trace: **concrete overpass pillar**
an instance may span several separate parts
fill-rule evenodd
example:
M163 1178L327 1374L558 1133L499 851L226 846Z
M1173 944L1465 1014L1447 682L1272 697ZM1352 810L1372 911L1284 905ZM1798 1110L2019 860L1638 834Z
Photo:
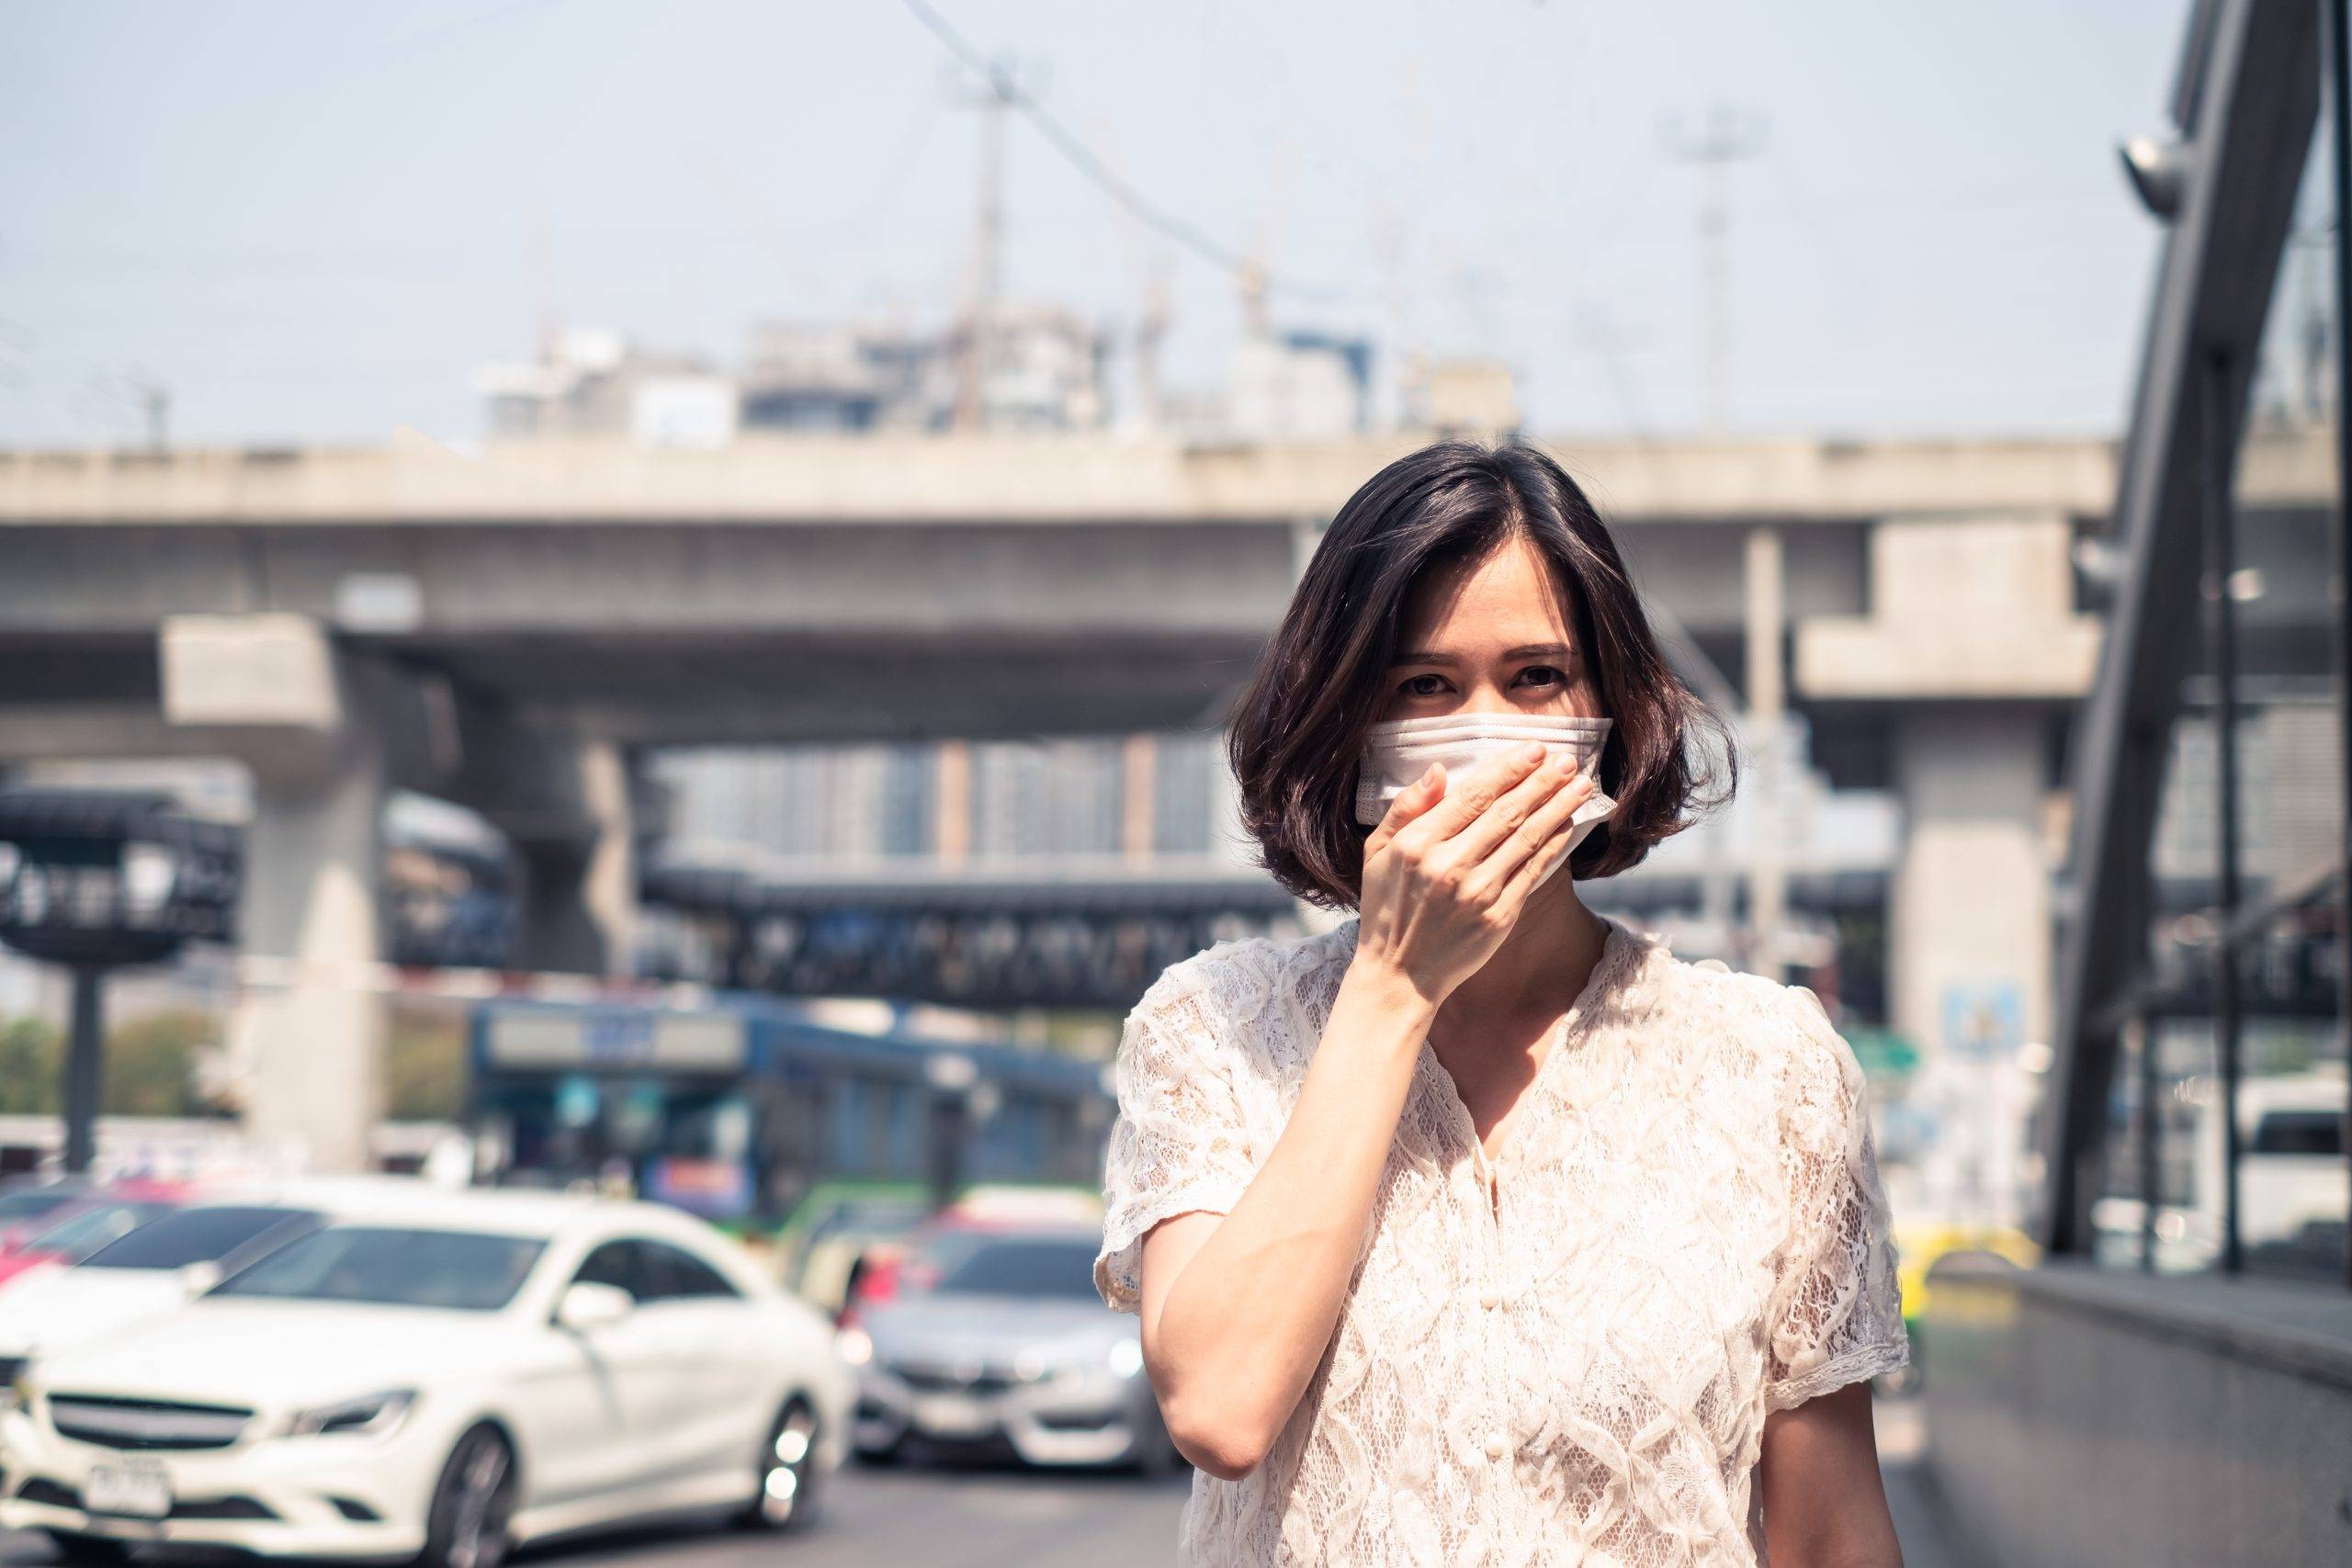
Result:
M325 778L284 779L257 775L254 818L246 839L241 928L243 949L255 961L232 1022L232 1038L244 1074L247 1128L258 1136L302 1142L319 1170L345 1171L368 1168L368 1134L382 1112L384 997L369 984L380 953L380 828L387 782L380 751L356 738Z
M1810 703L1866 702L1893 724L1892 772L1907 823L1891 895L1889 963L1894 1025L1932 1052L1947 1041L1948 1016L1981 1043L1992 1029L2046 1043L2051 1024L2051 866L2042 843L2048 713L2089 691L2103 628L2075 607L2072 520L2061 513L2023 513L1890 518L1873 525L1868 542L1869 614L1806 618L1796 629L1796 688Z
M940 742L936 751L936 785L933 829L935 857L944 864L959 865L971 859L973 849L973 752L970 741L953 738Z
M380 957L381 824L395 731L390 672L345 659L319 623L297 615L168 617L159 637L164 721L190 741L244 761L254 774L254 818L246 835L240 928L247 980L230 1027L249 1131L306 1147L316 1169L361 1170L368 1165L368 1135L381 1111L384 1015L376 966Z
M523 874L517 963L526 969L624 977L633 969L637 899L636 834L630 761L623 747L607 740L582 740L576 747L577 781L571 795L579 818L566 832L537 839L519 832L513 840Z
M2045 729L2006 703L1916 703L1896 716L1894 774L1906 827L1889 898L1889 978L1894 1027L1922 1045L1936 1080L1953 1090L1950 1113L1962 1120L1991 1111L1992 1086L2007 1078L2016 1043L2047 1041L2051 1028L2051 868L2041 835ZM2008 1178L1997 1168L2003 1135L1995 1128L1953 1127L1947 1143L1966 1168L1931 1174L1950 1201L1998 1208L2008 1201Z
M1749 839L1749 917L1744 968L1779 981L1784 978L1783 941L1787 909L1788 874L1777 827L1786 817L1781 806L1790 761L1784 739L1786 681L1783 647L1786 625L1786 591L1783 541L1779 528L1763 525L1747 530L1744 556L1747 693L1747 743L1754 761L1751 771L1760 828Z

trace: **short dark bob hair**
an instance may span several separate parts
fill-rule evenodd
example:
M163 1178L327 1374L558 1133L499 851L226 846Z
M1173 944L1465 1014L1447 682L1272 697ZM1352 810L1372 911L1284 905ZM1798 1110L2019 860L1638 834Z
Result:
M1409 594L1427 571L1485 557L1512 536L1525 540L1550 563L1574 613L1574 636L1611 728L1600 761L1599 784L1619 805L1574 852L1568 872L1579 881L1611 875L1640 863L1651 847L1731 798L1738 766L1729 728L1673 673L1663 657L1617 547L1587 497L1555 458L1516 436L1491 446L1463 439L1439 441L1394 461L1359 488L1328 527L1232 716L1227 740L1244 825L1258 843L1260 863L1291 892L1324 908L1354 908L1360 900L1363 841L1371 829L1355 822L1352 801L1363 746L1388 695L1386 682ZM1716 738L1716 757L1699 754L1702 729Z

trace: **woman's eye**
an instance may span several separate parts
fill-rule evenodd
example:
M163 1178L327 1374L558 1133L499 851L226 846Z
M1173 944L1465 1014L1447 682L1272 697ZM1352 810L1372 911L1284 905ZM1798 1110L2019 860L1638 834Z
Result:
M1441 694L1445 685L1445 678L1431 672L1405 679L1398 690L1408 696L1426 697ZM1566 686L1567 679L1564 671L1553 666L1536 666L1521 671L1521 678L1537 677L1532 684Z

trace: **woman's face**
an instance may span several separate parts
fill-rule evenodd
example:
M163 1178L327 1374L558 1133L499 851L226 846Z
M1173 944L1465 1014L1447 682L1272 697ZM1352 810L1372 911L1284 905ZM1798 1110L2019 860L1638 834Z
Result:
M1585 651L1577 647L1570 605L1545 559L1524 540L1512 535L1485 558L1429 573L1409 595L1379 721L1467 713L1563 715L1604 717Z

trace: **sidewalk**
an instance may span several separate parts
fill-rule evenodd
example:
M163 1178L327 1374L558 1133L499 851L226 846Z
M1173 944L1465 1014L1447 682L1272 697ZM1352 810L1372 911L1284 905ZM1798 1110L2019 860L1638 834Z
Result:
M1880 1396L1874 1404L1873 1418L1886 1493L1906 1568L1998 1568L1997 1564L1980 1562L1964 1554L1949 1524L1942 1502L1925 1470L1925 1408L1919 1398Z

